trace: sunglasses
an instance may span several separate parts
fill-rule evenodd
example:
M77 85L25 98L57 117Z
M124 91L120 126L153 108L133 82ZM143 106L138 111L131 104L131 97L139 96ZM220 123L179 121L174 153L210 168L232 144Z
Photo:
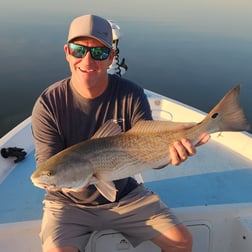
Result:
M76 58L83 58L88 53L86 52L90 52L91 56L94 60L100 60L98 61L106 60L108 57L111 50L110 48L104 47L89 47L73 43L68 43L68 48L70 55L71 55Z

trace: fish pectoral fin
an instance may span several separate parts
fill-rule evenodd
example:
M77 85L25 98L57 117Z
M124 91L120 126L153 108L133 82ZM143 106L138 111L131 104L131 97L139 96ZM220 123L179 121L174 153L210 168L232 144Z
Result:
M96 181L98 182L94 184L97 189L101 194L103 196L111 202L114 202L116 200L116 196L117 190L115 187L114 183L110 181L111 182L107 181L101 180L100 179Z

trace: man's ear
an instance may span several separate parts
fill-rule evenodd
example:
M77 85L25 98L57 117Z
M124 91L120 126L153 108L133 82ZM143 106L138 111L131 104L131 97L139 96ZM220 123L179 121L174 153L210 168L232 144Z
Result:
M69 51L68 50L68 46L66 43L63 48L65 53L66 59L68 62Z
M116 54L115 55L115 51L116 50L112 49L109 55L109 60L110 64L108 65L112 64L114 57Z

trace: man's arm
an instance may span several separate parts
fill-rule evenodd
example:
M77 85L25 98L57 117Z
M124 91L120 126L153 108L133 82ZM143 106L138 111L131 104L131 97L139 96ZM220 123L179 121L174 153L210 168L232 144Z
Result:
M40 97L35 104L32 113L32 131L34 139L35 149L35 156L37 165L42 163L52 156L60 151L64 148L64 143L62 138L59 134L56 123L51 112L49 107L45 103L41 97Z

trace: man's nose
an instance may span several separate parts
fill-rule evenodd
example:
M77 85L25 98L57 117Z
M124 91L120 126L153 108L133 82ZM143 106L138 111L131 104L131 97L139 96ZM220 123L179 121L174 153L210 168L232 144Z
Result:
M82 61L89 61L94 59L92 57L90 51L87 51L87 52L83 58L82 57Z

